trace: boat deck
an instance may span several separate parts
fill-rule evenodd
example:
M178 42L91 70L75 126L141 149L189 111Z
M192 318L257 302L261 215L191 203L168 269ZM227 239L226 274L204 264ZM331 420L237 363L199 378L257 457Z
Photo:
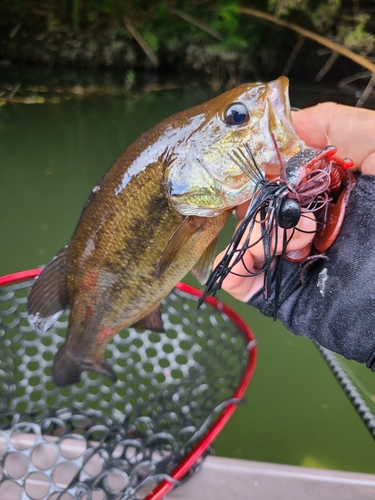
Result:
M227 500L236 499L267 500L288 500L292 499L305 500L315 499L320 500L375 500L375 475L369 474L348 472L275 464L218 457L209 457L204 461L201 471L183 485L177 488L167 495L165 499L176 500Z

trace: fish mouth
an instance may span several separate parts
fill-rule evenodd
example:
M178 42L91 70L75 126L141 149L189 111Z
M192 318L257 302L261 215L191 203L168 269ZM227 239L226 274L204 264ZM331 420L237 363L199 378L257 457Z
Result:
M289 95L289 79L283 76L268 84L269 88L267 98L272 108L284 125L287 125L295 134L291 114L291 109Z
M284 165L296 154L304 150L305 146L303 142L297 135L295 131L292 119L289 95L289 79L283 76L269 83L267 97L271 136L273 136L273 148L274 154L271 163L280 165L280 158Z

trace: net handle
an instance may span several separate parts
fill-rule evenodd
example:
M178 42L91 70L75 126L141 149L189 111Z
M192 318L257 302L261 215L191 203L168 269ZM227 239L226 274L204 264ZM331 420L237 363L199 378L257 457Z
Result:
M255 369L257 357L256 339L251 329L237 313L230 307L211 296L205 298L204 302L224 313L234 322L248 341L248 358L246 367L241 380L232 397L239 400L243 397L253 375ZM222 411L208 431L179 464L170 474L172 480L177 481L182 479L205 451L211 444L226 424L236 409L237 403L229 403ZM14 273L0 277L0 286L8 285L17 282L33 278L39 275L43 268L36 268L34 269ZM174 484L165 478L159 485L144 498L144 500L160 500L173 488ZM175 288L198 298L202 298L203 292L187 284L179 282Z

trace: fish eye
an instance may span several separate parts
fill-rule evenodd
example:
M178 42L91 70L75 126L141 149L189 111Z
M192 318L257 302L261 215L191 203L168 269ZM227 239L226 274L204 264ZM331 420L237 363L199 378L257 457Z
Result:
M285 198L281 203L279 212L277 217L279 226L285 229L289 229L294 227L298 224L301 214L301 209L299 204L297 200Z
M248 110L243 103L237 102L232 104L227 107L225 114L225 120L228 125L232 126L241 125L247 121L249 116Z

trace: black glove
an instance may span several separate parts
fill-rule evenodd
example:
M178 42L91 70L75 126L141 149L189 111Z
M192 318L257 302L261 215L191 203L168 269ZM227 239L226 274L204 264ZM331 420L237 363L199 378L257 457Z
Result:
M306 268L304 283L301 282L301 265L284 260L282 281L277 318L294 334L308 337L323 346L350 359L365 363L368 368L375 371L375 176L360 175L352 192L342 228L334 244L326 253L328 260L318 260L310 268ZM268 300L264 299L262 290L258 292L247 302L268 316L274 316L274 275L272 279L272 293Z

